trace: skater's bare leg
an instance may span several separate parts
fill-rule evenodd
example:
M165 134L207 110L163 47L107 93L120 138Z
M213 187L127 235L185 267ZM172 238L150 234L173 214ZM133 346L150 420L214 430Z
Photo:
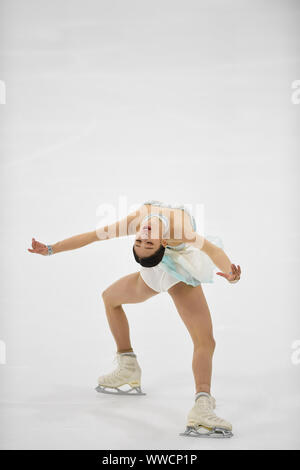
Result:
M124 304L138 303L146 300L158 293L145 284L138 271L121 278L108 287L102 294L109 326L116 343L118 352L132 351L128 321L122 306Z
M215 343L213 335L213 328L209 308L204 295L201 285L196 287L190 286L182 282L180 282L168 290L181 317L189 332L194 344L194 349L192 365L195 382L196 393L203 392L210 393L212 369L212 359L215 347Z

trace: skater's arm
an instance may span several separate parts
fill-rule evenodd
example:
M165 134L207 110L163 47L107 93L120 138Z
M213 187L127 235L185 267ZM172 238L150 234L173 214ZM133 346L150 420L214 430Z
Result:
M226 254L223 249L217 246L205 239L204 242L202 250L203 251L208 255L215 265L216 266L224 273L229 274L232 270L231 268L232 264L230 260Z
M53 254L60 252L72 250L82 247L98 239L95 235L95 231L91 231L83 234L73 236L69 238L63 240L51 245L47 245L38 241L34 238L32 238L32 248L28 248L29 252L46 256L50 254L47 246L51 247L52 253Z
M213 262L222 272L216 273L226 278L230 282L235 282L239 279L241 271L239 266L236 268L234 264L232 264L229 258L226 254L223 249L219 247L212 243L196 232L192 232L186 239L187 243L201 250L207 254Z
M74 236L52 245L54 253L80 248L95 241L104 240L126 236L130 235L135 233L135 226L138 224L140 212L140 208L138 210L130 214L126 217L109 225L104 226L99 228L94 231L89 232Z
M97 236L96 235L96 231L91 231L89 232L88 232L76 235L58 242L51 245L52 246L53 254L55 254L61 252L73 250L80 248L98 240Z
M205 239L201 249L210 257L213 262L221 271L216 273L218 275L224 277L227 281L231 283L235 283L239 281L241 274L241 269L239 265L232 264L230 260L226 254L223 249L217 246Z
M127 236L135 234L138 226L140 222L143 209L143 207L139 207L136 211L131 213L124 218L109 225L104 226L98 228L95 232L97 240L104 240L121 237Z
M112 224L104 226L92 231L76 235L53 244L51 244L53 254L66 251L77 249L96 241L109 239L134 234L141 216L141 207L134 212L123 219ZM29 252L44 255L44 256L48 255L48 250L47 245L39 242L33 238L32 241L32 249L28 249Z

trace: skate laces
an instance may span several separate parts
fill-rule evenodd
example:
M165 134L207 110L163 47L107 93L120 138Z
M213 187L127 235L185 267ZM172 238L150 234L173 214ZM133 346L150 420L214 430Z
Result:
M128 374L128 371L129 373L131 368L129 364L124 361L123 360L123 365L121 362L121 356L117 355L116 355L113 361L114 364L118 364L117 365L116 369L109 374L109 376L114 377L118 376L121 373L119 372L123 372L124 374L125 370Z
M210 397L206 396L201 396L197 399L196 403L199 407L200 406L203 411L212 411L213 409L213 407L212 402Z
M214 412L213 409L214 405L214 401L213 397L200 396L196 401L196 405L200 408L202 413L204 417L209 418L209 420L214 422L220 425L220 424L224 424L226 423L223 419L218 417Z
M213 419L217 418L218 419L214 412L213 410L214 406L213 398L211 397L201 396L197 399L196 404L196 406L201 409L202 413L203 413L207 416L208 416L212 419Z

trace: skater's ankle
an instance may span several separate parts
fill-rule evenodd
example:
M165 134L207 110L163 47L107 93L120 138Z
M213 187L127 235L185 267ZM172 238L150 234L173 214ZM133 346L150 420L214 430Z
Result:
M117 352L119 354L127 353L131 352L132 353L134 352L132 348L127 348L129 349L118 349Z
M201 393L205 393L209 395L210 395L211 388L210 384L204 383L199 383L201 384L197 384L196 391L195 395L196 394Z
M132 348L131 350L125 351L126 350L119 352L121 351L117 351L117 355L120 356L128 356L136 358L136 354L134 352Z
M209 398L212 396L209 393L205 392L199 392L195 394L195 402L197 401L199 397L204 396L208 397Z

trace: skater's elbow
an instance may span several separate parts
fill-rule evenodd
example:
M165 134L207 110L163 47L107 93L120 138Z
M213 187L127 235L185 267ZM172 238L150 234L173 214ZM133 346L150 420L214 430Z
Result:
M189 236L190 240L192 240L188 243L190 244L196 248L197 248L205 253L210 257L211 257L217 254L220 250L223 251L218 246L212 243L206 239L201 235L195 232L192 232Z
M207 254L210 258L212 258L216 255L221 252L223 252L222 248L221 248L207 240L208 239L203 238L203 241L201 250Z

